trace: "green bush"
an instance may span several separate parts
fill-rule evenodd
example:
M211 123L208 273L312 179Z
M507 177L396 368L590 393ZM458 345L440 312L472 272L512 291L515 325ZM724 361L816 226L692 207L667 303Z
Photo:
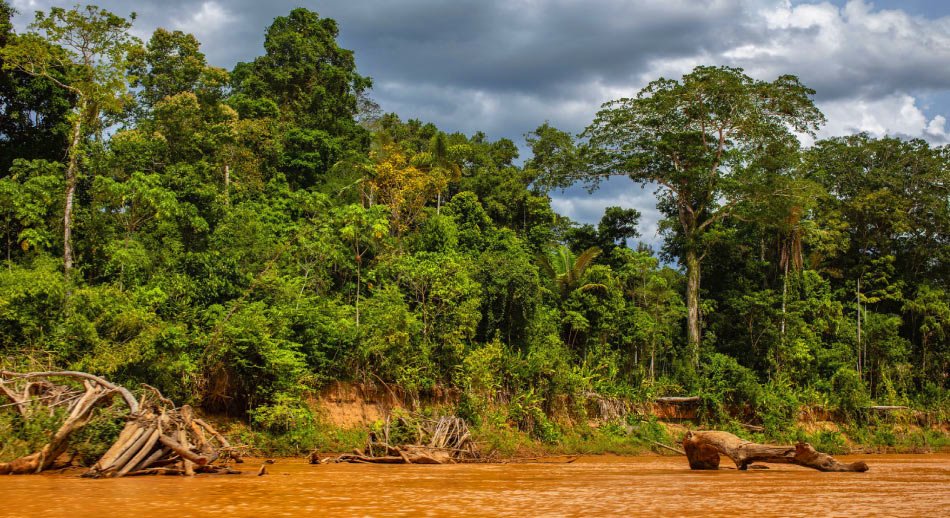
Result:
M800 406L799 399L788 378L779 376L763 386L755 405L755 410L767 434L778 434L788 429L796 423Z
M854 420L860 419L865 415L866 409L870 404L870 397L865 384L856 371L848 367L841 367L834 375L831 380L832 392L832 400L836 410L845 418Z
M732 357L718 353L713 353L704 358L699 393L702 400L700 410L701 418L705 421L714 423L728 421L731 417L730 410L742 415L748 415L754 412L762 398L762 389L753 371L741 365Z
M252 424L271 437L267 448L282 453L298 453L308 451L314 448L318 441L318 436L313 413L298 397L287 394L277 394L272 404L258 406L249 412L250 419Z

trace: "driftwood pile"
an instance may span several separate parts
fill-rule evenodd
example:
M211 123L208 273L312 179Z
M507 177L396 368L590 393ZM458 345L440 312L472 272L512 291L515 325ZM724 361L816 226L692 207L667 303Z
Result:
M117 393L128 407L127 422L113 445L83 477L114 477L151 474L192 475L196 473L239 473L226 466L229 460L241 462L240 457L224 436L203 420L195 417L191 408L187 405L177 408L154 388L148 387L141 400L137 400L130 391L91 374L69 371L19 373L0 370L0 393L6 396L24 419L30 419L35 411L55 412L57 407L65 407L67 418L41 450L0 465L0 474L37 473L56 466L57 461L68 449L70 436L88 423L94 408L110 400ZM83 390L49 380L59 378L82 380Z
M398 464L450 464L464 462L476 462L479 458L478 446L472 439L467 425L463 419L453 416L443 416L435 420L418 421L411 423L404 418L399 418L399 423L405 427L415 425L415 441L411 444L392 446L390 440L391 419L387 419L385 427L380 434L370 432L367 446L362 450L356 450L351 454L344 454L337 458L335 462Z
M91 477L107 477L163 474L192 476L198 473L212 473L235 474L240 472L231 469L225 464L212 464L219 459L241 461L240 457L224 437L210 425L201 419L194 417L192 409L187 404L177 409L156 403L141 411L127 423L114 444L84 476Z
M795 445L773 445L753 443L742 439L728 432L716 431L689 431L685 436L682 443L691 469L698 470L715 470L719 468L720 454L730 458L739 470L746 470L753 462L780 463L793 464L827 472L864 472L870 468L862 461L851 463L842 463L831 456L817 451L809 444L801 442Z

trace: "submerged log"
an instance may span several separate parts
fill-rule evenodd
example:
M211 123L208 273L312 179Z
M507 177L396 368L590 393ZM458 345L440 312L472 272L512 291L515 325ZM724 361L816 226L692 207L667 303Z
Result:
M318 451L315 450L310 453L308 457L308 460L310 464L322 464L321 460L322 460L318 452Z
M809 444L801 442L795 445L776 445L760 444L746 441L728 432L716 431L689 431L685 436L682 443L691 468L695 470L714 470L719 468L720 455L725 455L733 461L739 470L746 470L754 462L780 463L793 464L827 472L866 472L869 468L865 462L843 463L838 461L831 456L817 451Z

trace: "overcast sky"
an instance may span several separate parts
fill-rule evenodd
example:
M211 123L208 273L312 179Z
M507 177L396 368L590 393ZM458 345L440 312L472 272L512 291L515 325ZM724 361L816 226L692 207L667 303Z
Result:
M816 100L828 119L822 137L860 132L921 137L939 145L950 141L950 0L838 0L827 2L772 0L443 0L296 0L102 0L95 3L122 16L136 11L135 33L144 39L158 26L195 33L212 64L228 68L262 54L263 32L273 19L300 5L339 21L341 45L355 51L359 72L374 79L373 97L385 111L433 122L446 131L483 131L493 138L508 137L523 147L523 135L547 120L563 130L581 131L604 101L631 95L650 81L662 76L677 78L699 64L740 66L756 78L769 80L786 73L798 75L806 85L817 90ZM652 193L623 178L610 181L591 196L578 187L555 195L556 210L582 222L597 222L605 206L637 207L645 214L641 230L647 242L656 242L656 213ZM44 0L15 0L17 29L23 31L36 11L75 3Z

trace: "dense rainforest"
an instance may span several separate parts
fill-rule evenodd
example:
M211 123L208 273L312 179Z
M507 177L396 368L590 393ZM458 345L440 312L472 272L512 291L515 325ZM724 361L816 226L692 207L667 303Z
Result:
M755 423L774 435L793 429L801 407L816 407L856 421L871 404L909 405L944 417L950 408L950 150L920 140L860 135L814 140L823 119L810 90L791 75L764 82L729 67L699 67L678 80L658 79L632 97L607 103L579 136L542 124L525 138L532 155L522 160L513 141L443 131L431 124L381 112L370 96L372 81L357 71L353 53L337 45L337 22L298 8L268 26L261 55L228 71L208 64L195 36L159 28L145 43L131 35L132 21L92 6L38 13L27 33L14 32L10 4L0 1L0 366L17 370L65 368L96 373L133 387L146 382L176 401L245 420L254 429L303 441L313 415L306 397L335 380L395 387L413 399L453 391L461 416L556 443L572 423L582 423L591 397L643 401L659 396L700 395L704 420ZM578 224L552 210L551 193L580 182L594 189L610 175L625 175L656 191L664 245L656 251L638 241L640 213L631 208L607 207L598 225Z

